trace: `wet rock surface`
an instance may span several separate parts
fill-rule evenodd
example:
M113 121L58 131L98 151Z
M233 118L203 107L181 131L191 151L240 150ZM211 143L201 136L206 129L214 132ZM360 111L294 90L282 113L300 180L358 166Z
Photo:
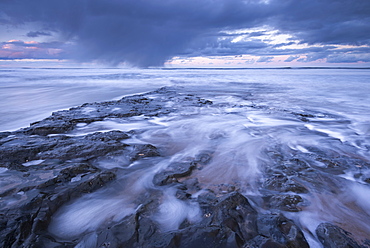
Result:
M352 237L351 233L329 223L322 223L317 227L316 232L317 236L324 246L325 247L335 247L342 248L349 247L358 248L363 247L365 246L360 246Z
M256 247L310 247L299 221L285 217L300 212L311 204L308 195L315 193L333 194L340 191L341 179L333 179L329 174L337 175L344 172L354 164L362 168L370 168L369 164L359 157L346 155L323 149L318 150L308 147L302 152L295 150L289 154L273 143L266 151L267 157L264 161L263 179L257 183L259 195L249 195L245 189L252 186L239 176L233 182L217 183L207 183L204 175L220 153L210 145L208 150L197 150L192 157L168 159L168 149L176 149L165 145L161 146L136 140L148 127L139 128L134 131L106 130L101 131L85 128L92 124L107 121L129 121L133 118L155 118L167 117L186 109L191 113L216 106L212 101L189 94L179 93L173 88L164 88L145 94L125 97L118 101L85 104L79 107L53 113L50 117L17 131L0 133L0 247ZM113 215L96 224L93 229L87 229L69 237L62 233L57 234L51 226L64 214L59 212L64 207L67 213L79 199L95 199L95 193L102 198L109 194L120 201L116 209L122 209L126 203L128 210L120 215ZM333 223L321 223L313 236L325 247L369 247L369 241L360 238L354 239L352 234ZM309 122L316 116L312 113L285 113L298 121ZM225 139L225 135L220 132L209 135L209 140L215 141ZM368 175L360 171L357 178L368 184ZM172 226L166 226L165 218L177 220ZM154 137L166 141L162 134L156 132ZM108 193L119 187L122 193ZM111 207L114 203L103 206ZM224 167L231 166L225 162Z

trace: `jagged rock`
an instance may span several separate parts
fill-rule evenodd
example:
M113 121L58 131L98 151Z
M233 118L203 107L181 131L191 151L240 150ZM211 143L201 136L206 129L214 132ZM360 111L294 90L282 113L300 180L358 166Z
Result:
M74 198L76 198L87 192L91 192L96 190L115 178L114 173L103 172L92 174L71 187L62 184L55 187L55 185L45 185L40 187L40 190L34 189L25 193L29 197L22 204L7 209L6 215L0 215L1 220L0 223L3 223L3 228L0 232L0 243L1 247L35 247L34 242L38 235L46 234L46 229L53 213L63 204ZM50 187L53 186L50 190L45 191L44 187ZM1 209L2 213L5 209Z
M57 143L58 139L54 138L48 138L37 136L29 136L20 134L22 135L12 135L9 139L2 140L0 148L0 161L3 165L8 166L14 167L16 166L20 167L22 164L32 160L36 160L38 153L49 150L54 147Z
M201 188L199 185L198 179L196 178L191 178L187 179L183 181L182 182L185 187L187 193L192 194L197 192L202 189Z
M98 132L86 135L84 138L85 139L93 141L100 141L104 142L119 141L124 140L130 138L130 135L127 133L121 131L113 130L115 131L103 132Z
M304 201L303 200L301 196L297 195L290 195L284 194L280 195L276 195L264 197L268 202L267 207L269 209L279 209L284 211L297 212L302 210L299 206L299 204Z
M151 157L160 156L160 154L156 147L152 145L148 144L136 144L138 145L133 145L128 155L130 161L134 161L140 159L140 158Z
M238 193L231 193L226 196L221 198L202 198L203 210L209 209L204 214L202 221L197 224L185 224L178 230L164 232L160 230L155 222L147 217L146 207L142 207L135 214L128 216L118 223L97 233L95 238L91 238L92 234L88 234L79 240L79 244L85 245L92 240L97 243L96 247L178 247L182 248L189 247L263 247L272 243L276 247L309 247L298 227L290 220L281 215L259 215L249 203L245 197Z
M361 246L352 238L352 234L350 232L346 231L339 227L329 223L322 223L316 228L316 233L320 241L324 246L324 247L333 248L360 248L363 246Z
M72 130L76 125L77 124L67 120L62 120L54 118L50 118L44 120L40 122L36 122L31 124L30 127L23 131L25 134L34 135L40 135L45 136L51 134L58 134L67 132Z
M264 214L259 216L257 223L258 227L258 235L252 240L248 243L249 247L257 248L268 247L281 247L308 248L309 246L302 232L299 227L295 225L293 221L288 219L284 216L280 214Z
M191 171L195 168L196 168L196 164L193 162L188 162L190 163L184 162L186 163L175 163L171 164L163 171L155 175L153 179L153 183L156 185L160 186L168 184L172 182L178 178L184 177L190 175Z
M264 183L264 187L267 189L275 191L285 192L304 193L308 193L308 190L300 183L295 180L289 179L285 176L279 173L278 173L266 179Z
M75 138L68 138L66 139L58 140L57 144L53 148L46 151L39 152L35 157L37 159L48 159L52 158L68 160L69 159L79 158L90 159L96 157L103 156L111 152L124 149L127 145L120 142L111 142L95 141L87 139Z
M84 123L86 124L97 121L101 121L108 118L123 118L142 115L144 114L148 116L157 116L161 114L167 114L171 112L177 111L176 106L168 107L168 102L173 101L184 106L191 106L212 105L211 101L191 95L181 95L168 88L165 87L151 93L150 94L159 96L154 100L142 95L127 96L118 101L111 101L99 103L86 103L81 106L72 108L72 109L55 112L49 117L41 121L33 123L27 128L20 130L24 133L30 135L40 135L45 136L51 134L59 134L68 132L72 130L80 123Z
M218 203L215 206L211 214L211 220L210 224L223 223L220 225L224 225L231 229L235 234L238 241L243 243L257 235L256 221L257 219L257 211L251 206L249 202L244 196L239 193L232 193L220 199Z

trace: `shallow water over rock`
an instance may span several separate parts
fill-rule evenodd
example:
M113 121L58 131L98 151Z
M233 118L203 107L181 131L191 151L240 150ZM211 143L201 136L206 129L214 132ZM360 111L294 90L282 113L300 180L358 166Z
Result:
M156 247L337 247L338 243L346 247L370 247L370 206L368 196L370 192L370 135L367 131L368 120L359 121L351 116L326 109L292 107L283 104L279 107L270 99L267 105L260 96L240 91L234 94L211 91L197 94L190 88L166 87L148 93L125 97L120 100L100 103L91 103L54 113L49 117L21 130L0 134L1 190L0 209L2 230L0 235L3 247Z

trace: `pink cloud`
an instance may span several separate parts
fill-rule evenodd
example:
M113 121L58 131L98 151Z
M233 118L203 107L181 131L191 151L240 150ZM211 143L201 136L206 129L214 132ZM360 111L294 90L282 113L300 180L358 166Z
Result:
M26 41L26 42L19 40L10 40L7 42L3 42L0 51L0 59L24 59L28 58L43 59L58 59L63 52L63 50L56 46L61 44L46 43L42 43L35 41Z

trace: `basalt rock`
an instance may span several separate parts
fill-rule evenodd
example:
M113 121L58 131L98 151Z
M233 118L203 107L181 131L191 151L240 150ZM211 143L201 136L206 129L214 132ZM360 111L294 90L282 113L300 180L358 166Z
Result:
M277 173L268 178L264 183L264 187L267 189L275 191L286 192L303 193L307 193L308 191L303 185L296 180L292 179L287 179L289 178L284 175L279 173Z
M185 163L174 163L172 164L167 168L163 171L155 175L153 179L153 183L160 186L168 184L172 182L176 181L177 178L184 177L190 175L191 171L197 166L194 162Z
M106 156L115 152L129 156L132 161L151 156L158 156L159 154L154 146L148 144L128 145L120 142L130 137L126 133L116 131L101 133L97 133L79 137L57 136L50 137L37 135L27 135L20 133L16 133L5 136L1 139L0 154L0 165L8 168L2 175L10 174L2 180L2 186L0 192L0 223L1 227L0 236L0 247L48 247L54 242L44 237L51 217L59 207L73 199L92 192L100 188L116 178L116 174L111 171L101 171L90 162L95 158ZM10 206L9 202L13 202Z
M284 216L280 214L264 214L259 216L257 223L258 227L258 235L254 239L250 241L250 247L262 248L263 247L285 247L304 248L308 248L309 246L302 232L299 227L295 225L293 221L288 219Z
M298 195L292 195L283 194L279 195L276 195L264 197L265 199L268 203L266 204L268 209L279 209L284 211L295 212L301 211L300 205L303 201L302 197Z
M353 238L351 233L339 227L329 223L322 223L316 228L316 233L320 241L324 246L324 247L333 248L361 248L365 246L360 246Z
M125 218L121 222L99 232L86 235L81 239L80 243L83 247L92 242L95 247L176 247L184 248L191 247L266 247L266 245L274 245L271 247L309 247L302 233L296 225L290 220L281 215L259 215L249 203L248 199L238 193L231 193L220 199L207 201L203 197L202 202L203 216L201 221L195 224L184 224L179 230L167 231L164 232L160 230L155 222L146 216L145 206L136 212L136 213Z
M0 241L1 247L41 247L39 246L35 246L36 240L39 235L45 235L47 226L53 213L63 204L88 192L91 192L96 190L115 178L114 173L105 172L100 173L95 173L85 177L80 182L76 183L72 186L67 183L58 182L57 185L49 185L51 184L42 185L37 189L28 190L27 192L20 191L17 193L23 192L21 195L23 199L19 199L17 205L9 207L2 206L0 210L3 212L5 211L6 215L0 215L3 226L2 230L0 232Z
M107 119L127 118L128 117L144 115L151 116L156 116L177 111L176 105L180 103L182 107L193 106L213 105L211 101L195 96L189 94L185 95L181 95L168 88L164 87L159 90L149 93L155 100L144 95L138 95L125 97L118 101L111 101L99 103L86 103L81 106L72 108L72 109L55 112L49 117L41 121L33 123L28 127L20 131L29 135L40 135L59 134L68 132L74 129L79 123L86 124Z

